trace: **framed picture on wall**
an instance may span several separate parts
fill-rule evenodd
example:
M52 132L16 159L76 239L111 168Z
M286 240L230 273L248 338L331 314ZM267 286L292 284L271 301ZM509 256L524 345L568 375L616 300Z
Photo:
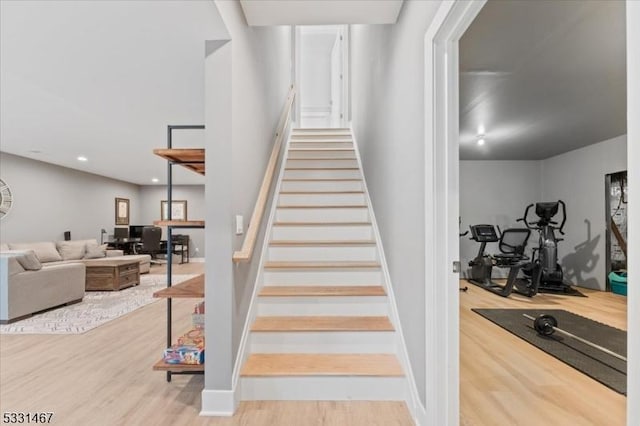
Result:
M129 225L130 217L129 199L121 198L115 198L115 225Z
M187 200L173 200L171 208L171 220L178 221L187 221ZM168 207L168 200L161 200L161 220L169 220Z

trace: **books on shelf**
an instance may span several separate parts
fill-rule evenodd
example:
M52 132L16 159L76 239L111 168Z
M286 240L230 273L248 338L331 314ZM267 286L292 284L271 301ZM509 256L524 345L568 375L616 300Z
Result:
M165 349L163 357L164 362L168 364L204 364L204 350L205 346L204 333L202 329L195 329L190 331L178 338L177 343L169 348Z

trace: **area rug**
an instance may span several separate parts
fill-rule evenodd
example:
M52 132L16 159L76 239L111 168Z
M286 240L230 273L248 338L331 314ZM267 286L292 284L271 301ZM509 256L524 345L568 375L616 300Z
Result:
M558 333L548 336L539 335L533 328L533 321L526 319L522 314L527 314L535 318L543 313L553 315L557 320L560 328L624 356L627 354L627 332L564 310L544 309L471 309L501 327L572 367L587 375L619 393L626 395L627 384L626 367L626 362L611 356L569 337L565 337ZM527 367L520 365L523 369Z
M152 296L154 292L166 287L166 275L143 274L140 285L113 292L106 291L86 292L83 301L73 305L57 308L37 314L29 318L9 324L0 325L0 334L81 334L122 316L151 303L161 300ZM191 278L196 275L173 275L173 285Z

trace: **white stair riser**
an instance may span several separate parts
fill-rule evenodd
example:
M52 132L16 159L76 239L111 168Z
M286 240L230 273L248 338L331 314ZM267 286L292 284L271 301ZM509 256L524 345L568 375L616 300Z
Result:
M364 194L279 194L279 205L299 205L303 206L308 205L326 205L330 206L341 205L366 205L366 200Z
M340 159L335 159L331 156L326 157L320 157L317 159L308 159L292 158L288 159L286 166L288 168L351 168L358 167L357 160L348 157ZM325 159L330 158L332 159Z
M330 157L331 158L335 158L352 159L356 156L354 151L333 151L315 150L311 151L301 150L295 150L295 147L293 150L289 151L287 159L290 160L313 159L318 159Z
M362 332L251 332L249 342L251 353L379 353L395 353L396 340L395 332Z
M281 185L281 191L363 191L363 185L361 181L283 181Z
M340 240L368 240L373 238L372 226L367 226L276 226L272 227L272 240Z
M307 208L284 208L276 210L276 221L279 222L370 222L369 209L351 208L311 209Z
M241 377L240 383L241 389L241 400L346 400L389 401L404 401L407 396L407 381L405 377L372 377L350 376L300 376L296 377L284 376L274 377Z
M353 144L350 140L346 140L336 139L337 140L308 141L292 140L289 148L293 149L302 148L353 148Z
M381 285L383 279L381 271L376 269L368 270L350 269L352 270L311 270L307 271L293 270L282 270L268 269L264 271L264 280L265 286L274 285L284 285L288 286L297 285L309 285L313 286L322 285L343 285L347 286L354 285Z
M269 246L266 260L273 261L375 261L379 260L377 249L375 245L360 246L354 245L351 246Z
M303 138L316 138L320 139L331 138L352 138L350 131L346 130L337 130L335 131L293 131L291 136L296 139Z
M257 308L258 315L263 316L330 316L334 315L345 316L387 316L389 313L388 304L388 300L386 296L363 296L359 297L259 297Z
M284 174L284 178L293 179L299 178L306 179L328 179L333 178L338 179L338 178L342 179L363 178L359 170L285 170Z

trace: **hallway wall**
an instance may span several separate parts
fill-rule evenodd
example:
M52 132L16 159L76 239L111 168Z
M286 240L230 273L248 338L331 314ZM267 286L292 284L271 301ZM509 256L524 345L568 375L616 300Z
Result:
M424 36L441 2L405 1L397 25L353 25L351 31L352 119L363 162L364 172L382 239L412 369L422 404L426 404L426 379L425 294L427 287L438 283L425 282L424 258L425 254L424 117Z

